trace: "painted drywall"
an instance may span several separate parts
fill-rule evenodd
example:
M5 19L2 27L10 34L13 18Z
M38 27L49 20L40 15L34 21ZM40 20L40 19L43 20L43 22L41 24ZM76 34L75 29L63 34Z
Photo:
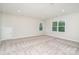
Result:
M0 41L1 39L1 13L0 15Z
M2 40L9 39L17 38L24 37L34 36L43 35L44 34L44 29L43 30L43 31L39 31L39 27L40 21L42 24L43 22L44 24L44 20L37 19L33 18L26 17L24 16L20 16L9 14L7 14L3 13L2 18L2 29L1 27L2 31L1 30L2 34L1 32L2 36ZM44 26L44 25L43 23L43 28Z
M62 16L57 17L48 19L47 21L46 19L46 34L48 35L57 37L66 39L79 42L79 13L75 13L73 14ZM52 22L55 21L62 21L60 20L65 21L65 32L58 32L52 31Z
M1 18L0 17L1 20L0 21L2 20L1 24L0 22L1 25L0 24L1 30L1 38L2 40L9 39L17 38L24 37L35 36L42 35L46 35L44 34L57 37L66 39L79 42L79 37L78 32L79 34L79 13L77 13L69 15L61 16L53 18L48 19L46 20L42 20L34 18L27 17L23 16L19 16L10 14L8 14L2 13L4 14L0 14ZM65 32L56 32L52 31L52 22L55 21L61 21L59 20L65 21L65 25L66 23L65 28ZM39 31L39 26L40 22L43 23L43 31Z

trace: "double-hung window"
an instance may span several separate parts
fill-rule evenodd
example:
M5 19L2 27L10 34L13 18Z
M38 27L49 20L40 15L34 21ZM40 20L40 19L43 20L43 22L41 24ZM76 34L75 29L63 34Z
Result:
M59 21L58 27L58 31L61 32L65 32L65 22L63 21Z
M52 31L63 32L65 32L65 22L63 21L58 21L60 22L55 21L54 23L53 21L52 30Z
M52 31L57 31L57 22L55 22L57 21L53 22L52 27Z

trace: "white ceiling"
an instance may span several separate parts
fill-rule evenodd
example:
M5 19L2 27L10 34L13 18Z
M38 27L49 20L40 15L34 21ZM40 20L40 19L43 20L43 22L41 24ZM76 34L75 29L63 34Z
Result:
M79 12L79 4L77 3L0 3L0 12L9 13L18 15L22 15L36 18L42 19L51 18L49 17L54 17L67 14Z

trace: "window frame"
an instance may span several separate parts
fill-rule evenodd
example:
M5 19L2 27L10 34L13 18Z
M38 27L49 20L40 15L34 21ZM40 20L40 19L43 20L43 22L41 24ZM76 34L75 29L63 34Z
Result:
M52 24L52 31L53 31L57 32L58 28L57 30L57 24L58 26L57 21L53 21ZM56 23L56 25L53 24ZM56 30L53 29L56 28Z
M57 32L65 32L65 21L53 21L52 24L52 31ZM57 24L55 27L54 22L58 23ZM63 28L63 30L61 29L59 28ZM56 28L56 30L53 29ZM62 24L63 24L63 25L62 26Z
M59 21L58 23L58 32L65 32L65 25L65 21ZM64 23L63 25L59 25L61 23L59 22ZM60 30L60 27L64 28L62 29L64 30Z

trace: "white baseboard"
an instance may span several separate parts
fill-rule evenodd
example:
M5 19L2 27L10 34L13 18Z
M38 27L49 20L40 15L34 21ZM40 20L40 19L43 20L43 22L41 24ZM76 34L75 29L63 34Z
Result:
M72 41L77 42L79 42L79 41L73 39L73 40L70 38L58 36L52 35L50 35L46 34L49 36L55 37L63 39Z
M0 41L7 40L19 39L24 38L33 37L42 36L44 35L29 35L31 36L26 36L14 37L7 39L1 39Z
M15 37L7 39L0 39L0 41L4 40L8 40L17 39L25 38L28 37L26 38L31 37L44 36L42 35L31 35L29 36L25 36ZM59 38L72 41L77 42L79 42L79 41L74 40L70 39L70 38L57 36L49 34L45 34L48 36L56 37Z

